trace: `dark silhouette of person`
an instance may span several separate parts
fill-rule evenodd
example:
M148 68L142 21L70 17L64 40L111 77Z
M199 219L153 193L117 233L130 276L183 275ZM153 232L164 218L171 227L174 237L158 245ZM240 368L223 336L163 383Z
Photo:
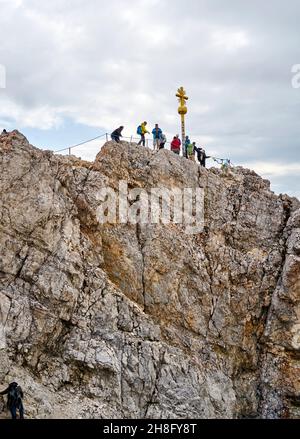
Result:
M125 127L121 126L115 130L111 133L111 138L112 140L118 142L116 143L120 143L120 137L122 137L122 131L124 128Z
M10 383L7 389L1 392L0 391L0 395L4 395L7 394L7 407L11 413L12 419L17 419L17 409L19 412L20 419L24 419L24 411L22 399L23 399L23 392L20 386L15 382L11 382L13 383Z
M201 166L206 167L206 159L210 158L212 156L207 156L205 150L203 148L199 147L200 148L195 148L196 152L197 152L197 156L198 160L199 161Z
M7 130L5 129L4 128L1 134L1 135L5 135L8 134Z

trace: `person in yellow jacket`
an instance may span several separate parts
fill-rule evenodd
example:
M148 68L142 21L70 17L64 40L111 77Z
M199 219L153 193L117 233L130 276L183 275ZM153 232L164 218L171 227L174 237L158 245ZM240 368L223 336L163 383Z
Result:
M145 135L146 133L150 134L146 127L147 126L147 122L145 120L138 128L138 134L142 135L141 136L141 139L138 144L139 145L143 144L144 147L145 145Z

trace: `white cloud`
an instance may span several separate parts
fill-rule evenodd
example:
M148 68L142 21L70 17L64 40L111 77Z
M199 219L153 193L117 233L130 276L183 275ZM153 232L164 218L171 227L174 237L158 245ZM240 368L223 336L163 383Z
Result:
M23 0L0 0L0 4L3 3L4 3L6 8L9 7L17 8L21 6L22 6L23 2Z
M247 36L246 32L241 30L235 31L228 29L217 29L212 32L212 41L213 45L220 49L225 50L229 52L234 52L240 49L247 47L250 43L249 37Z
M42 129L47 130L57 127L62 123L63 119L61 115L62 111L56 108L50 107L46 105L44 106L39 106L35 108L28 108L20 106L9 100L4 100L6 101L2 101L4 107L1 111L1 115L4 120L8 116L13 119L18 127L26 127ZM2 122L3 126L6 123Z
M268 162L255 162L245 163L245 167L246 165L260 174L268 178L277 177L288 176L293 174L296 175L300 175L300 161L297 163L293 163L283 164Z

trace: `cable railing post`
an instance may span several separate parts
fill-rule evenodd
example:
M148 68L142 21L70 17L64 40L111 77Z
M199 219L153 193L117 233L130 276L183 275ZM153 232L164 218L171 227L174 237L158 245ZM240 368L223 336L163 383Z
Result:
M71 147L69 147L69 155L71 155Z

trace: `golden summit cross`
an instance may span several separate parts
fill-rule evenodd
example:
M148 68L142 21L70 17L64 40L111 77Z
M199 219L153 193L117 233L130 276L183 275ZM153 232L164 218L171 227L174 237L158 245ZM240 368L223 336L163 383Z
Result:
M187 113L187 109L186 102L189 98L186 95L186 93L183 87L180 87L177 91L176 98L177 96L180 104L180 106L178 108L178 112L181 117L181 121L182 139L182 148L184 148L185 138L185 116Z
M188 96L187 98L186 93L183 87L180 87L177 92L176 97L178 97L179 98L180 106L178 110L178 112L180 108L185 106L185 104L188 99ZM179 114L181 114L180 111ZM186 114L186 113L187 112L183 113Z

